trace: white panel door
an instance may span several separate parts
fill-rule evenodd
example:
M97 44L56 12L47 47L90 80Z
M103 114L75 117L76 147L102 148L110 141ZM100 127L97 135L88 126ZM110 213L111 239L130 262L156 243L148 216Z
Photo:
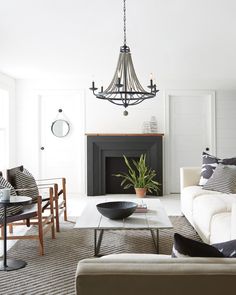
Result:
M85 187L85 159L84 155L85 151L84 130L85 130L84 121L85 112L84 111L84 95L83 91L49 91L47 93L39 95L41 115L40 134L41 134L39 151L40 155L40 178L61 177L66 177L67 181L67 192L70 194L84 193ZM52 124L57 119L64 119L68 121L70 126L70 130L67 136L63 137L56 137L52 132L51 128ZM57 112L62 108L62 113Z
M168 95L169 116L168 145L169 159L168 164L168 175L165 176L168 178L169 193L180 193L180 167L193 166L201 166L201 155L203 151L206 151L213 154L215 153L214 137L214 95L196 91L191 92L178 92Z

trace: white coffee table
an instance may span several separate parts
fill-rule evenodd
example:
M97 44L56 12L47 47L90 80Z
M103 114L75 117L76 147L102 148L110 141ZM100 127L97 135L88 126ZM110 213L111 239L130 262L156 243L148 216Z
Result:
M83 211L81 216L77 218L75 228L82 229L90 229L94 230L94 255L98 256L102 240L103 234L105 230L150 230L157 253L159 253L159 229L169 229L173 228L172 224L160 200L158 199L144 198L146 199L130 198L120 198L116 201L130 201L138 203L138 204L142 202L146 203L148 208L148 213L134 213L129 217L125 219L121 220L112 220L105 217L100 214L96 208L96 204L104 202L113 201L117 200L106 198L91 198L87 200L87 203Z

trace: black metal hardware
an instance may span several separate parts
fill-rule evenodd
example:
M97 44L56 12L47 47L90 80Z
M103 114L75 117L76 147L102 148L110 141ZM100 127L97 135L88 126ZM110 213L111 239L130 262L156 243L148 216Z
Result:
M92 83L92 87L88 89L90 89L96 97L100 99L104 99L114 104L126 107L136 105L147 99L155 97L158 91L159 91L151 76L150 81L150 85L148 85L149 91L145 91L139 81L135 72L131 56L130 48L126 44L126 0L123 0L124 3L123 8L124 19L123 17L124 27L123 26L124 35L124 44L120 48L120 53L115 73L111 82L108 87L104 90L103 86L100 87L101 91L96 93L97 88L94 81ZM128 112L122 113L127 117Z
M43 150L46 148L42 147L39 149Z

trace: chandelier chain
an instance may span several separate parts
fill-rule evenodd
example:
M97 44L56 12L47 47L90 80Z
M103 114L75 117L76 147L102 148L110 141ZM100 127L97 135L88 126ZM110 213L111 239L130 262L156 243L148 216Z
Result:
M124 45L126 45L126 0L124 0L123 10L124 14L124 19L123 17L124 23Z

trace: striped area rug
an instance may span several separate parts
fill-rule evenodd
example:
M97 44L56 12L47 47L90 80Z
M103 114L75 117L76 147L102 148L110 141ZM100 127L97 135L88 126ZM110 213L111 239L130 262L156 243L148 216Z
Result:
M0 295L11 295L75 295L74 281L77 264L79 260L93 256L94 244L93 231L74 229L72 223L62 223L61 231L53 241L48 234L45 240L45 256L38 256L38 246L37 241L27 240L18 241L8 253L8 258L13 258L25 260L28 264L24 269L8 272L0 272ZM155 253L155 249L153 243L150 232L142 230L136 231L111 231L105 232L100 252L103 255L126 252L135 253ZM172 249L173 239L173 233L177 232L193 239L200 240L197 234L184 217L179 216L175 217L170 217L174 228L173 230L160 230L160 253L165 254L170 254ZM31 228L28 233L32 233L35 228Z

